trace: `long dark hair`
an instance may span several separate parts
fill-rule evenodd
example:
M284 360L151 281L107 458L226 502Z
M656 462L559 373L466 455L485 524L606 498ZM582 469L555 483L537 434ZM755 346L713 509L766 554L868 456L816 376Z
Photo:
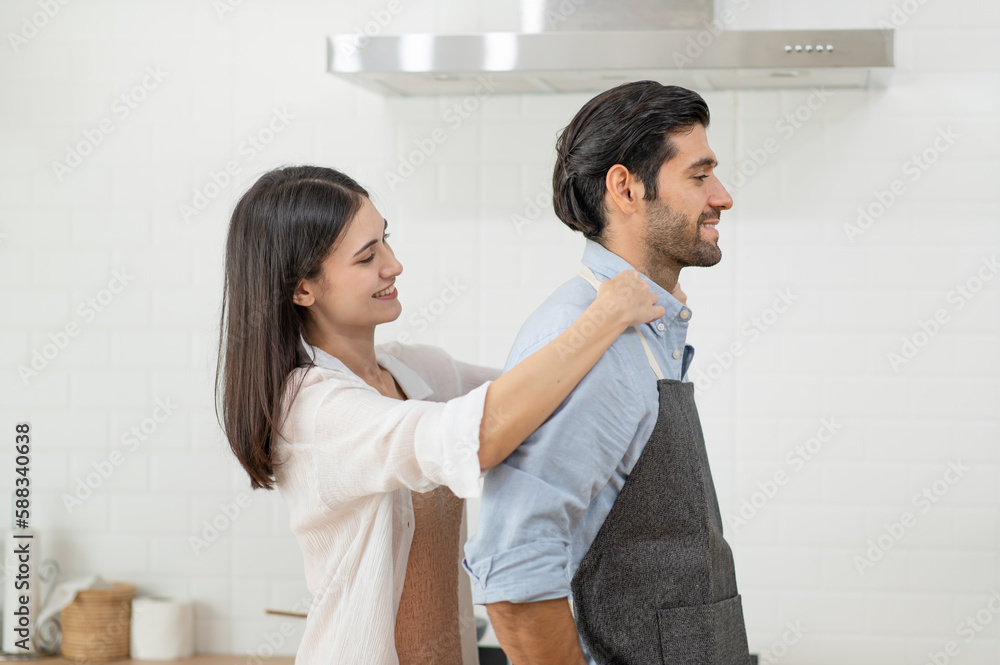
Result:
M304 334L307 310L291 302L294 290L301 280L319 277L322 262L350 221L369 195L356 181L334 169L312 166L296 166L276 169L261 176L236 204L230 224L226 246L225 271L216 381L217 414L233 451L250 477L251 488L274 489L272 452L282 417L282 401L292 370L307 361L301 351L300 336Z
M606 173L614 164L621 164L641 179L645 189L644 200L657 199L657 177L661 166L676 155L676 147L670 139L671 135L701 124L707 128L710 118L707 103L696 92L677 86L666 86L654 81L639 81L620 85L598 95L585 104L559 136L553 179L553 202L556 215L568 226L590 238L600 238L605 224L604 202Z

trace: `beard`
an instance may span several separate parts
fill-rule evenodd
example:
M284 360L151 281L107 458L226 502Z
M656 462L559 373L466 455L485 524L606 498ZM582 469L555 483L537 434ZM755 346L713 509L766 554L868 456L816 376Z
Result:
M663 266L675 264L679 267L697 266L704 267L713 266L721 261L722 253L715 238L707 240L701 236L701 224L706 221L718 220L721 211L717 209L703 213L695 220L674 209L659 199L648 204L648 217L645 238L647 266Z

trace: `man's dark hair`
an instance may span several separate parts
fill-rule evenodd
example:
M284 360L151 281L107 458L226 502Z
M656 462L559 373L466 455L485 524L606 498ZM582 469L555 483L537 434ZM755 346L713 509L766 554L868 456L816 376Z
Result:
M657 178L660 167L676 155L676 147L670 138L672 134L688 131L697 124L708 127L710 118L707 104L698 93L678 86L666 86L654 81L639 81L620 85L593 98L579 111L557 140L557 156L553 178L553 198L555 213L566 225L590 238L601 237L605 223L604 203L606 174L613 165L620 164L639 177L644 185L646 201L657 199Z

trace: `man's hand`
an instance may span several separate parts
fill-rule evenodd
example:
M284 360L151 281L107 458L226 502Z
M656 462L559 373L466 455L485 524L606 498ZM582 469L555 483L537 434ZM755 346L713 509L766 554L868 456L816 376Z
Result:
M490 620L501 646L513 665L587 665L580 645L579 638L567 597L549 600L526 603L499 602L486 605Z

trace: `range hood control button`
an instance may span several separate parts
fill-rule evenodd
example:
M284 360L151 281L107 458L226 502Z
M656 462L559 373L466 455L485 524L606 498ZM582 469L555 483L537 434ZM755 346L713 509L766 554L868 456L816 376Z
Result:
M784 51L790 54L794 52L799 53L803 52L810 53L814 51L818 53L826 51L832 53L834 49L833 45L827 45L824 47L821 43L816 45L807 45L803 47L802 45L784 45Z

